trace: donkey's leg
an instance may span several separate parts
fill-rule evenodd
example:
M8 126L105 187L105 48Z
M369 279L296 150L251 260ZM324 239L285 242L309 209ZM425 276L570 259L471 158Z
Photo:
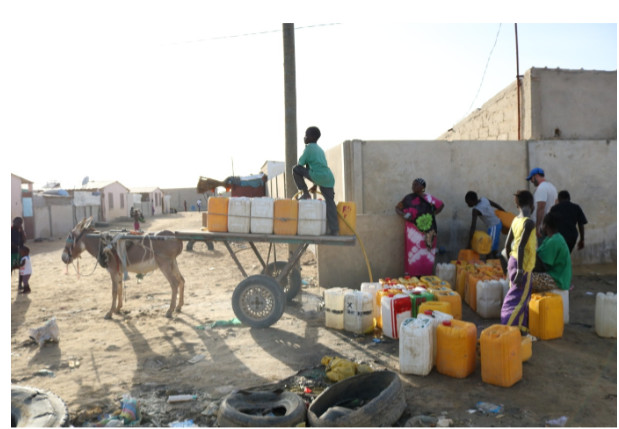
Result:
M109 270L112 282L112 305L110 311L106 314L105 319L112 319L112 314L118 312L116 305L116 299L119 294L120 286L119 276L115 275L113 271ZM120 292L120 296L123 294Z
M170 307L166 313L166 317L171 318L174 310L176 306L176 297L178 289L177 280L174 274L173 262L168 259L160 258L156 258L157 265L170 284L171 292L172 290Z
M178 288L178 303L176 307L176 312L180 312L182 307L184 304L184 288L185 282L184 278L180 272L176 259L174 259L173 264L173 272L177 282Z

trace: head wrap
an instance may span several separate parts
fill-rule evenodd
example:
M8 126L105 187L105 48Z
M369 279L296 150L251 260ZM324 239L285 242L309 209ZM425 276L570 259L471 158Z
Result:
M426 183L424 179L422 178L416 178L414 181L414 183L418 183L420 185L425 188L426 187Z

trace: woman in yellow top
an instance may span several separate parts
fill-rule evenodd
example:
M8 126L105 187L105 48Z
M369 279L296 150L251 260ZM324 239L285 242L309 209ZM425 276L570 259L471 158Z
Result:
M501 311L501 323L505 325L517 326L524 336L528 331L528 308L531 295L531 274L535 265L537 242L535 231L535 224L530 217L534 207L534 197L528 190L520 190L515 195L515 201L519 211L518 216L514 218L507 237L503 254L503 258L508 258L507 271L510 282L510 288L504 299Z

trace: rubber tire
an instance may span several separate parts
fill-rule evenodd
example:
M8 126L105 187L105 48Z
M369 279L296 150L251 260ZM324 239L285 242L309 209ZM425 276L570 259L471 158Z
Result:
M297 394L286 391L246 391L242 390L231 393L222 401L218 412L217 423L219 427L294 427L301 423L305 423L306 417L306 408L303 399ZM285 409L285 415L266 416L247 413L242 411L256 410L281 409Z
M237 285L232 296L232 304L233 310L237 318L243 323L255 328L266 328L277 322L283 314L285 307L286 297L282 288L276 280L269 276L260 274L249 276Z
M368 427L391 426L401 417L406 408L406 403L402 383L397 373L389 371L379 371L358 375L342 380L331 386L318 396L309 407L307 414L309 425L319 427ZM331 418L324 418L331 407L335 409L344 409L336 405L355 399L360 399L368 402L356 409L348 410L345 414Z
M58 427L67 426L69 415L67 407L63 400L59 397L51 392L36 388L25 386L11 385L11 427Z
M284 278L280 284L283 288L287 301L291 301L294 299L301 289L302 280L300 271L293 267L286 278ZM276 261L276 262L268 264L265 268L262 273L263 274L276 278L282 270L288 263L284 261Z
M189 240L187 243L186 247L186 251L193 251L193 248L196 242L196 240ZM205 245L207 246L208 250L212 251L214 250L214 246L212 242L210 241L204 241Z

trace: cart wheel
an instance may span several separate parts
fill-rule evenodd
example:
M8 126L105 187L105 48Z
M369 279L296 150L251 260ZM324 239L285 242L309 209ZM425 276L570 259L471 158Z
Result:
M232 300L233 311L238 319L243 323L256 328L263 328L268 327L277 322L281 317L284 311L285 301L285 295L283 289L275 279L269 276L263 275L253 275L248 277L238 284L233 293Z
M287 301L292 301L299 292L301 288L301 283L302 283L300 271L296 268L292 268L287 276L279 283L283 288ZM271 263L267 265L262 274L270 276L274 278L278 277L282 270L288 263L284 261L276 261L278 262Z
M195 246L196 242L195 240L189 240L187 243L186 247L186 251L193 251ZM214 250L214 246L212 242L210 241L206 241L204 242L209 251L210 250L212 251Z

